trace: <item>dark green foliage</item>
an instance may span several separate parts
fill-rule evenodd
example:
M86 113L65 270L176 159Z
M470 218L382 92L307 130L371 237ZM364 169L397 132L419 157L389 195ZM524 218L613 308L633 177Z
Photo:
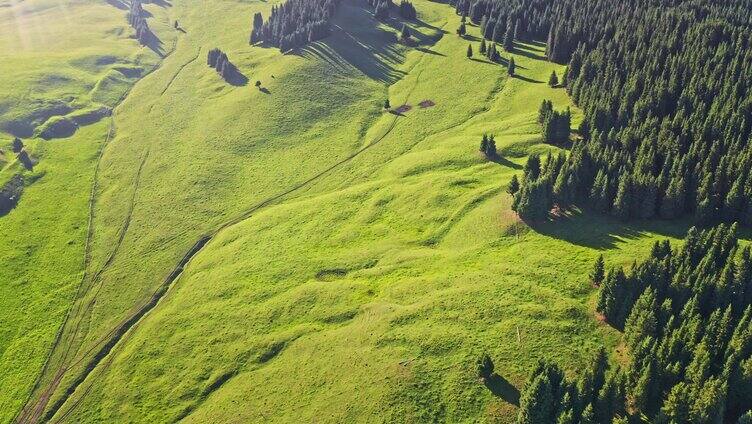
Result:
M503 46L505 51L511 52L514 48L514 26L511 21L508 20L506 30L503 41Z
M11 148L14 153L18 153L24 148L24 144L23 143L19 138L15 137L12 142L11 147Z
M496 147L495 140L493 135L489 136L484 134L481 141L480 146L480 151L484 153L487 158L494 158L496 155Z
M415 20L417 17L417 13L415 8L412 3L408 0L401 0L399 6L399 13L402 18L410 20Z
M521 393L518 423L555 423L559 424L580 423L610 423L615 418L625 414L625 404L626 400L623 375L619 369L610 369L606 352L602 347L578 380L571 381L565 378L563 372L555 365L544 362L540 362L529 378Z
M482 39L480 43L479 49L479 53L484 54L486 54L486 44L485 39Z
M560 144L565 143L569 140L571 129L571 113L568 107L564 112L554 111L552 101L544 100L539 110L538 120L541 125L542 133L545 142L551 144Z
M514 76L516 71L516 67L515 62L513 57L511 57L509 61L507 72L509 76Z
M147 15L143 8L140 0L131 0L128 16L128 22L136 30L136 38L141 45L147 45L151 38L152 34L146 20Z
M568 64L566 75L558 79L584 113L580 136L573 144L583 155L570 157L569 171L577 175L572 183L577 203L589 203L597 209L610 213L624 175L628 175L632 188L630 209L617 211L624 219L661 217L671 219L692 214L699 225L707 226L722 222L737 222L752 226L752 101L748 95L752 90L752 11L748 0L675 2L664 0L649 2L630 1L616 6L611 0L509 0L457 0L457 13L467 13L475 23L483 19L503 23L505 41L512 25L533 38L547 39L546 54L551 61Z
M372 0L371 3L374 8L374 15L376 19L380 20L384 20L388 19L390 15L390 11L391 1L389 0Z
M264 22L260 15L258 19L254 16L254 25L251 37L252 43L261 41L279 48L282 52L305 45L307 43L326 38L330 33L330 22L334 15L340 0L287 0L280 5L273 5L269 18Z
M603 255L599 255L589 276L590 280L593 284L600 285L603 281L605 277L605 268Z
M233 64L229 60L226 54L219 49L216 48L209 51L207 57L207 64L216 70L224 80L229 82L237 72L237 70Z
M473 54L472 46L470 43L468 46L467 52L466 54L468 58L472 58Z
M262 40L263 16L262 18L262 13L258 12L254 14L252 25L251 35L249 40L250 44L254 44Z
M388 98L386 100L385 98L384 105L384 109L388 109L392 106L390 106L390 102Z
M752 264L748 247L740 251L736 237L736 226L722 225L706 231L691 229L681 250L673 251L667 242L654 244L649 259L640 264L635 264L628 276L620 268L610 271L602 284L596 308L615 327L624 329L624 337L631 356L630 367L627 371L627 389L637 413L661 422L734 422L752 406Z
M457 32L457 34L461 36L464 36L466 33L466 26L464 22L458 27Z
M550 87L554 87L558 86L559 82L558 77L555 71L552 71L552 72L549 79L548 84Z
M519 191L520 186L519 181L516 174L514 175L513 175L506 192L513 196Z
M490 378L493 373L494 369L494 365L491 357L487 354L482 354L476 362L477 375L481 378L486 379Z
M402 28L401 32L400 37L402 40L407 40L410 38L411 34L411 33L407 25L403 25Z

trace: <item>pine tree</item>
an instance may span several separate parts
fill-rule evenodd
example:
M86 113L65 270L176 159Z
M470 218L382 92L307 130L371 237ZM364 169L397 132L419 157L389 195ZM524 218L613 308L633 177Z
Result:
M384 109L390 109L391 105L390 107L390 102L388 98L386 100L385 98L384 105Z
M486 44L485 39L481 39L479 50L479 53L484 54L486 53Z
M515 75L515 69L516 67L515 62L513 57L511 57L509 61L508 68L507 73L508 71L508 75L513 76Z
M516 174L514 174L507 188L507 193L508 193L513 196L519 191L520 185Z
M409 28L407 27L408 26L403 24L400 37L403 41L405 41L409 39L411 35Z
M628 174L622 174L619 183L619 185L616 197L614 201L612 212L615 216L623 220L629 219L633 204L633 198L631 178Z
M551 87L556 87L559 83L559 81L557 75L555 71L552 71L552 72L549 79L548 84Z
M464 36L466 33L466 27L464 21L459 27L457 30L457 34L460 36Z
M605 275L605 268L603 255L601 253L595 261L593 269L590 274L590 281L594 284L600 286L604 279Z
M525 386L520 398L520 404L517 423L521 424L535 424L551 422L554 414L554 401L551 383L544 374L537 376Z
M477 375L481 378L486 379L490 378L493 373L494 367L493 361L489 355L485 353L479 357L476 363Z
M474 57L473 56L472 44L468 45L467 53L467 57L470 58Z
M514 28L510 21L509 23L508 21L506 31L503 42L503 46L505 51L511 52L514 48Z

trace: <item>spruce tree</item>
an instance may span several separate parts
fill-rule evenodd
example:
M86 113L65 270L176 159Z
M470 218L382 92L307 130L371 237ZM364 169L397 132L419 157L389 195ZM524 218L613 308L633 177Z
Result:
M403 24L400 37L403 41L405 41L409 39L411 35L409 28L408 29L407 25Z
M472 58L473 57L473 53L472 46L470 43L468 46L467 52L467 56L468 58Z
M590 274L590 281L594 284L600 286L603 281L605 277L605 271L604 258L601 253L595 261L593 269Z
M484 54L486 53L486 44L485 39L481 39L481 40L479 48L479 53Z
M503 42L503 46L506 51L511 52L514 48L514 28L510 21L509 23L508 21L506 31Z
M508 193L513 196L519 191L520 185L516 174L514 174L507 188L507 193Z
M532 381L527 383L520 397L520 404L517 423L521 424L532 424L547 423L551 422L555 411L552 387L550 382L545 374L536 376Z
M515 69L516 67L515 62L513 57L511 57L509 61L508 67L507 71L508 75L513 76L515 75Z
M557 75L555 71L552 71L552 72L549 79L548 84L551 87L556 87L559 83L559 81Z

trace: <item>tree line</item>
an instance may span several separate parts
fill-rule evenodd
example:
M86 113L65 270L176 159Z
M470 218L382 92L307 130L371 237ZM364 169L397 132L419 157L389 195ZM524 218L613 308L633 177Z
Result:
M330 23L341 0L288 0L280 5L274 5L270 15L266 21L260 13L256 13L253 18L249 43L254 44L259 42L278 47L283 52L329 36L331 32Z
M230 82L237 72L235 65L230 62L227 55L218 48L210 49L207 56L207 64L216 70L225 81Z
M616 423L639 422L674 423L752 423L752 275L752 261L749 247L741 248L738 244L735 225L721 225L707 230L690 229L683 247L675 251L668 241L655 243L648 259L632 266L628 273L618 266L605 273L602 256L598 258L591 277L600 287L597 309L610 324L623 331L630 358L626 367L609 367L607 353L602 349L578 379L568 380L556 365L543 362L534 370L522 391L518 423Z
M146 14L143 8L140 0L132 0L130 4L128 15L128 23L136 32L136 38L141 45L147 45L151 33L146 18Z
M484 35L498 42L512 31L517 37L547 40L547 58L569 65L559 84L565 87L576 104L583 109L584 118L574 147L580 152L568 161L579 177L575 189L579 203L595 205L604 212L624 215L624 219L661 217L668 219L691 215L700 226L735 221L752 226L752 141L752 99L748 94L752 89L752 9L749 0L675 2L671 0L642 1L586 0L456 0L457 12L484 26ZM619 193L645 207L615 209Z

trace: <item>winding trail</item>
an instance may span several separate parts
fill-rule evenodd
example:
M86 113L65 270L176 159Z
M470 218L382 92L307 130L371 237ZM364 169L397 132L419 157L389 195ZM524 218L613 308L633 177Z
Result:
M40 395L37 400L33 401L35 393L40 390L44 377L50 369L52 357L62 342L65 331L73 317L77 317L81 313L82 298L86 290L86 282L89 278L89 269L91 262L91 242L93 238L96 196L102 159L105 151L115 133L114 117L118 108L126 99L136 85L161 68L165 60L176 51L178 37L176 37L171 50L165 55L161 57L159 62L147 73L126 90L116 102L110 117L110 124L105 139L100 145L97 156L88 203L87 233L84 243L84 251L82 267L83 273L64 319L50 348L41 371L37 376L24 405L14 419L14 423L38 423L52 395L58 386L68 368L65 363L69 354L73 340L66 346L64 355L53 378ZM103 268L95 275L100 276L104 269ZM120 247L118 242L116 249ZM123 236L125 231L121 231Z
M251 217L258 211L271 205L285 197L308 186L327 175L332 171L346 164L365 152L378 145L392 132L401 116L394 114L386 129L370 143L307 179L294 185L286 190L262 200L219 226L212 231L201 236L186 253L162 283L156 289L146 303L140 306L130 315L98 341L75 362L61 371L63 373L82 361L90 353L99 347L81 374L66 391L64 395L53 405L45 416L46 421L60 422L70 415L83 400L95 383L91 380L88 385L59 418L55 415L62 409L75 393L78 388L90 377L97 378L92 373L101 364L101 368L106 369L111 363L114 357L109 355L119 342L125 337L129 330L138 324L147 313L154 309L183 271L192 258L202 250L218 233ZM406 92L404 102L407 102L417 86L420 79L421 70L416 76L415 81L410 89ZM429 53L422 52L420 58L408 68L406 74L410 73ZM201 48L196 57L182 66L171 81L175 79L180 70L198 58ZM442 34L434 40L437 42L442 38ZM162 92L166 92L171 82ZM444 28L445 24L438 28Z

